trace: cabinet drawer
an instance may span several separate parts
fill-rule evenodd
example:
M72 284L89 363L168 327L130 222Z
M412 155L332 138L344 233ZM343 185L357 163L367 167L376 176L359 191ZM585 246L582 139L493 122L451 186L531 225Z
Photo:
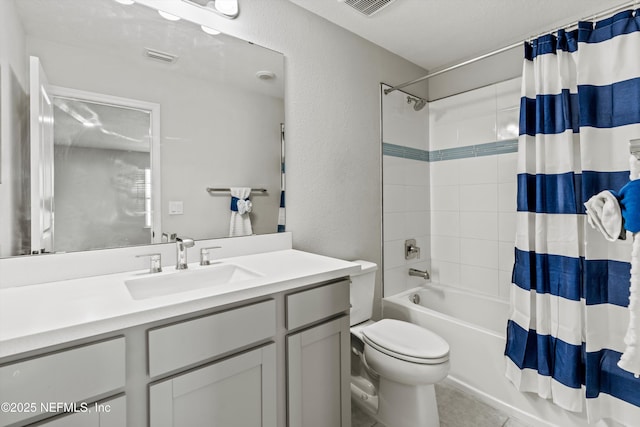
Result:
M211 358L233 350L274 336L276 331L276 312L274 299L263 302L210 315L159 328L148 330L149 362L149 375L153 377L179 369Z
M326 285L292 294L286 296L286 325L289 330L294 329L348 310L350 306L349 296L350 286L349 279Z
M122 337L13 363L0 367L0 401L18 404L30 403L35 411L25 412L0 412L0 427L41 414L43 409L40 404L58 403L89 402L94 398L125 386L125 339Z

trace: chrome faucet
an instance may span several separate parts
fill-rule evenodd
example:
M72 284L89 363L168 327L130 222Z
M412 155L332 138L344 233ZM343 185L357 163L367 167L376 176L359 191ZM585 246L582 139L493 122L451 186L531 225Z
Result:
M194 247L195 243L193 239L185 237L183 238L177 237L176 240L177 260L176 269L179 270L188 269L187 260L187 248Z

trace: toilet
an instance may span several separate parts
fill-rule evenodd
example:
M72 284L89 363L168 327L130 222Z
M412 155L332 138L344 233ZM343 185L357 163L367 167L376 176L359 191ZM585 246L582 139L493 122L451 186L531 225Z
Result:
M361 265L361 272L351 275L351 345L352 349L351 388L352 402L360 407L378 421L388 427L440 427L437 409L434 384L445 378L449 370L449 345L444 339L431 331L411 323L393 319L383 319L376 322L371 320L377 264L359 260L354 262Z

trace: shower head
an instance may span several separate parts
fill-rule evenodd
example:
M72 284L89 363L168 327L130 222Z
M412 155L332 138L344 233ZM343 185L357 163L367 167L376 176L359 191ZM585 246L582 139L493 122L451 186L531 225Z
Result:
M413 107L415 111L420 111L425 106L427 101L425 99L421 98L416 98L411 96L407 96L407 102L409 105L412 101L413 102L415 103Z

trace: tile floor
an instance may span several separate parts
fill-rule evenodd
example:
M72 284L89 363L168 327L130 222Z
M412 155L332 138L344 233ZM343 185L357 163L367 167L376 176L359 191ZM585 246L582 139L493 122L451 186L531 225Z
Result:
M448 385L439 384L435 386L441 427L526 427L528 426L519 421L508 416L500 411L476 399L470 395L454 388ZM371 418L356 405L352 405L352 427L385 427L380 424L376 425L375 421Z

